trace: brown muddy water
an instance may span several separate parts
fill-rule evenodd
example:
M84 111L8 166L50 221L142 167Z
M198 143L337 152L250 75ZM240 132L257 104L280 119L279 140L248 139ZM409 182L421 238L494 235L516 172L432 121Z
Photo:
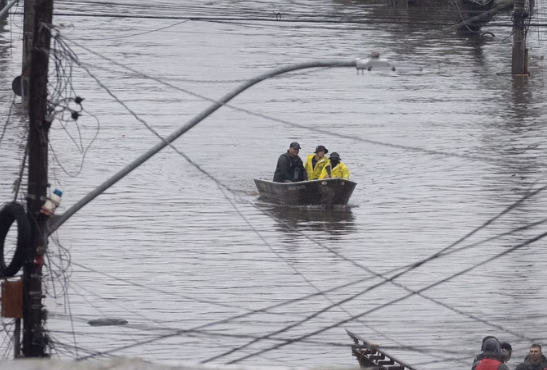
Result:
M50 313L47 327L55 345L51 353L64 359L98 355L136 357L159 363L202 362L217 357L213 362L249 365L354 366L344 327L382 346L419 369L468 368L484 335L494 335L513 344L513 367L524 357L532 340L545 344L547 251L544 240L511 250L545 231L545 224L525 228L545 219L546 195L541 192L450 249L469 247L431 261L385 285L375 273L393 277L396 269L426 258L452 245L529 193L546 185L547 133L542 32L529 33L531 79L510 78L511 28L489 27L495 38L468 37L412 24L332 24L325 21L357 16L372 20L377 10L355 2L298 0L190 2L186 0L93 2L56 1L61 35L81 62L114 94L161 135L167 135L211 104L181 89L216 100L244 80L272 68L311 59L364 57L374 50L390 59L422 66L422 74L358 73L352 69L320 69L264 81L234 99L231 105L263 116L223 107L175 142L174 146L232 192L227 191L171 149L165 149L73 216L51 239L46 305ZM64 192L60 213L157 142L157 137L113 98L83 69L75 66L69 78L78 95L84 97L84 116L64 127L56 120L51 129L50 183ZM340 154L358 185L348 207L331 210L271 206L258 200L253 178L272 178L277 157L296 139L307 156L319 143ZM13 14L0 25L0 109L4 134L0 143L0 201L10 201L22 158L26 133L19 100L12 106L11 80L21 71L21 15ZM118 327L90 327L86 321L104 317L125 318L130 324ZM5 319L1 350L8 359L10 321ZM178 86L177 90L127 70L125 66ZM186 16L223 18L214 22L178 19ZM242 316L248 312L288 302L273 309ZM273 13L284 13L280 21L254 20L275 17ZM271 336L238 350L257 337ZM445 279L443 283L395 301ZM343 305L325 309L344 299ZM504 251L508 253L481 265Z

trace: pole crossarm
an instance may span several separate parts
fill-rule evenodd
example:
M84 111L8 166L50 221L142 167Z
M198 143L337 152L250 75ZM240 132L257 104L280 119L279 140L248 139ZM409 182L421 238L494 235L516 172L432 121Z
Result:
M286 73L304 69L327 67L358 67L358 62L361 69L364 64L361 59L354 59L352 60L317 60L299 63L276 68L263 73L244 82L232 91L228 93L207 108L154 146L125 167L112 176L72 206L65 212L61 215L53 218L48 226L48 235L50 235L79 210L131 172L174 141L242 92L256 84L264 80Z

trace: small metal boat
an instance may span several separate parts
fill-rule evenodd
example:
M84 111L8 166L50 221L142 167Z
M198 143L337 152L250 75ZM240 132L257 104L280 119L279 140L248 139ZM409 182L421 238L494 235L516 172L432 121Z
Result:
M356 357L361 368L375 370L414 370L416 369L407 364L394 358L393 356L389 355L384 351L379 349L379 346L372 344L355 334L347 330L346 331L347 333L354 342L355 344L351 346L352 350L352 355Z
M299 182L276 182L254 179L255 183L260 194L260 198L273 203L287 205L323 205L329 207L335 205L347 205L357 183L344 179L334 178L328 179Z

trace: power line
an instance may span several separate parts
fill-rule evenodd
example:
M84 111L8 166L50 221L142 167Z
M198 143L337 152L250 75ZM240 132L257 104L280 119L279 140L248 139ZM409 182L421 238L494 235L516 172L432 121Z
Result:
M448 306L441 303L438 304L440 304L455 311L455 312L462 313L461 311L457 310L454 309ZM179 154L180 154L186 158L188 161L188 159L184 154L179 152ZM480 320L470 315L466 315L469 317L471 317L477 320ZM517 201L517 203L512 206L513 207L517 207L515 206L519 203ZM480 321L483 322L488 323L484 320ZM114 95L113 97L119 101ZM138 116L136 118L140 120ZM492 222L493 222L493 220L489 221ZM432 301L436 302L435 300ZM149 127L148 124L147 127ZM426 298L430 299L427 297L426 297ZM511 209L510 207L509 210ZM482 227L484 227L483 225ZM516 335L518 335L517 333ZM104 86L103 87L104 89ZM127 110L127 107L126 108ZM213 179L214 181L214 178Z
M248 313L242 314L229 318L199 326L191 329L181 330L176 330L171 333L163 335L147 340L143 342L124 346L96 354L98 356L104 353L113 353L125 349L161 340L175 336L178 336L189 331L200 330L209 327L232 321L249 316L255 313L264 312L306 299L316 296L321 295L320 293L313 293L302 297L289 300L261 309L254 310ZM354 282L347 283L343 285L323 291L324 294L376 278L374 277L366 277ZM482 242L478 242L474 244L442 253L444 255L452 254L465 249L468 249L480 244ZM393 269L384 274L389 274L405 268L410 267L417 263L412 263L405 266ZM524 226L514 230L521 231L527 228L527 226ZM500 237L511 233L511 231L500 234ZM85 359L97 356L89 356L83 359ZM495 236L486 240L493 240ZM152 330L148 325L147 330ZM166 330L161 328L155 330ZM547 222L547 219L542 221L543 222ZM362 294L362 292L357 294L355 295Z
M258 230L255 229L249 221L237 207L235 203L231 200L225 192L219 181L211 175L207 173L207 176L216 182L218 188L223 194L225 198L231 205L237 213L251 229L262 241L270 250L273 253L280 259L284 261L291 269L305 280L305 282L319 293L322 293L318 287L310 281L297 269L287 260L283 256L276 252ZM234 348L221 354L212 357L200 362L203 363L207 363L219 359L246 348L259 341L264 339L264 337L260 338L256 338L246 344ZM361 322L361 324L379 334L396 343L396 341L386 336L365 323ZM335 306L335 302L325 294L322 294L325 299ZM352 315L343 307L341 305L337 305L343 311L350 316ZM267 338L273 337L276 333L275 331L274 333L268 334ZM322 244L312 239L310 239L318 245L322 246ZM334 253L338 258L342 257L338 253ZM366 268L364 269L371 273L375 273ZM333 253L332 249L328 248L329 252ZM342 260L348 260L345 256ZM299 325L302 321L296 324ZM233 194L233 190L230 190Z
M360 264L355 265L374 275L382 279L419 296L433 302L461 315L466 316L474 320L507 332L515 336L532 341L534 340L521 334L512 331L483 319L477 317L450 306L430 297L425 296L417 292L412 290L401 284L395 282L394 280L416 268L420 267L429 261L437 258L450 249L459 244L490 224L515 208L531 196L536 195L547 187L544 187L528 194L508 207L500 213L447 247L428 258L410 267L405 271L399 273L391 278L387 278L383 275L376 272ZM315 317L316 313L306 318L299 322L295 323L262 337L263 339L267 339L274 335L285 332ZM233 353L236 350L234 350L206 359L203 363L209 362ZM342 308L340 304L354 299L360 295L355 295L347 300L343 300L337 303L333 302L329 299L332 304L329 308L336 307ZM310 238L307 238L316 244L328 250L337 256L345 258L338 253L325 246L321 243ZM254 340L238 348L243 349L259 340ZM290 224L286 226L297 232ZM239 213L242 218L246 221L243 215ZM547 221L543 219L542 223ZM217 182L219 181L213 178Z
M482 266L526 246L542 239L547 236L547 232L544 233L506 250L494 256L461 271L418 290L417 291L398 298L347 319L338 322L315 331L293 339L288 343L284 343L255 352L253 355L248 355L229 362L227 364L233 364L244 360L282 347L287 345L316 335L331 329L339 327L342 325L354 320L360 318L407 299L408 298L442 284L467 273L478 267Z
M0 145L5 135L5 133L9 124L10 124L10 120L12 111L12 109L15 105L15 102L16 96L14 95L12 103L10 105L9 109L8 114L4 123L4 128L3 126L2 132L0 136Z
M108 38L94 39L86 38L82 40L110 40L126 38L142 35L156 32L171 28L184 23L188 22L190 20L184 20L180 22L179 22L163 27L147 31L145 31L137 33L115 37Z
M132 11L141 11L150 12L150 10L155 10L164 11L172 13L178 11L187 13L194 12L200 14L220 13L225 14L229 13L234 14L264 14L275 13L275 9L269 4L265 7L260 7L256 6L251 7L236 3L228 8L223 6L176 4L165 4L157 3L152 6L143 4L94 1L67 1L59 0L56 4L66 4L68 9L72 6L79 10L82 4L90 4L103 5L105 9L126 9ZM343 10L329 6L318 4L311 5L304 8L284 7L277 12L294 16L323 17L327 18L338 17L355 17L356 14L365 16L372 12L376 16L380 13L388 13L388 16L395 17L408 17L404 15L393 14L390 8L379 9L378 7L364 6L345 6ZM439 8L432 6L426 7L422 7L422 13L447 14L454 14L459 10L455 7L451 8ZM485 10L465 8L465 12L469 14L481 13ZM412 14L413 18L417 14Z
M252 312L253 310L240 306L232 305L224 303L198 298L193 297L182 294L177 293L154 287L150 287L127 279L117 277L108 273L102 272L85 266L72 261L73 265L83 268L89 271L91 271L122 282L151 291L159 292L164 294L171 295L181 298L199 303L204 303L227 308L240 310L244 310L248 312Z
M410 151L437 156L462 158L497 164L505 166L509 163L513 163L513 161L509 161L492 158L462 154L452 153L409 146L384 142L357 137L353 135L346 135L330 130L326 130L308 126L273 117L260 113L255 112L226 103L219 102L218 100L203 96L177 86L158 78L145 74L98 53L82 45L57 33L57 37L62 38L87 51L97 56L123 68L137 75L157 82L163 85L199 98L214 103L261 118L299 128L314 131L314 132L369 144ZM98 80L89 70L84 63L78 60L78 65L85 69L88 74L98 82L101 87L117 100L123 106L128 109L127 105L112 95L103 83ZM146 126L150 126L140 118L134 117ZM519 161L515 161L514 164L523 164ZM135 113L129 110L130 113L135 117Z
M421 25L426 26L434 26L447 27L446 22L431 21L425 18L422 20L414 21L410 23L405 19L383 19L373 20L369 19L365 20L336 20L322 19L318 20L312 19L288 19L276 20L275 18L257 17L253 18L233 17L170 16L162 15L133 15L119 14L73 13L54 13L54 16L65 17L80 17L103 18L140 19L175 20L200 21L205 22L227 22L231 21L240 22L251 22L282 23L321 24L359 25L397 24L417 26ZM513 28L513 24L509 23L503 23L489 22L487 26L506 27ZM547 23L530 23L528 26L547 27ZM18 12L12 14L22 15L24 13Z
M454 250L450 252L446 252L441 255L445 255L461 250L466 249L481 243L482 242L479 242L474 245L463 247L456 250ZM526 198L533 195L542 190L543 189L538 190L532 194L527 194ZM167 336L163 336L156 339L152 339L151 341L158 340L165 338ZM519 202L516 203L509 207L509 209L511 209L515 207ZM167 337L174 335L177 335L181 332L176 332L178 333L169 334ZM525 227L524 227L518 229L523 229L529 227L527 226ZM506 330L504 328L500 327L502 330ZM508 233L503 233L506 234L511 232L506 232ZM508 211L507 209L505 212ZM545 220L541 221L544 222ZM504 213L503 211L502 214ZM531 224L530 227L532 226Z

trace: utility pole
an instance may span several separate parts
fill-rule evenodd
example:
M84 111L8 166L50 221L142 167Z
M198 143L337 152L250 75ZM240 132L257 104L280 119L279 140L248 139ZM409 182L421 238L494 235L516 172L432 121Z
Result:
M513 35L512 58L512 74L517 76L528 75L528 51L526 47L525 32L525 22L529 15L525 9L525 0L515 0L514 4L513 19Z
M52 121L47 115L47 91L49 52L50 46L53 9L53 0L35 0L35 9L33 37L33 46L30 52L31 58L29 82L29 134L28 143L29 157L28 180L27 211L31 226L31 240L28 251L28 258L24 265L23 286L23 357L47 357L45 350L47 343L47 339L43 329L43 322L46 318L44 307L42 303L43 294L42 289L42 268L44 261L44 255L47 249L47 234L46 225L47 217L39 212L46 199L48 183L48 132Z
M22 68L22 74L21 72L23 86L21 87L22 101L24 106L28 106L28 91L24 91L24 85L28 86L28 81L30 70L31 51L33 47L35 12L35 0L24 0L24 12L23 35L23 45Z

